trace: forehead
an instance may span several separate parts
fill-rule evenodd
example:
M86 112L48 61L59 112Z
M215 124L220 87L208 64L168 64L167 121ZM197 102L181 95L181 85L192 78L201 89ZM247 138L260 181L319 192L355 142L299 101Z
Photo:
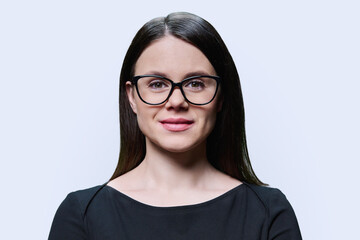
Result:
M203 72L210 75L214 75L215 71L209 60L207 58L198 48L182 40L170 35L164 37L153 42L142 52L135 65L135 75L150 74L154 72L160 72L169 77L182 77L191 72Z

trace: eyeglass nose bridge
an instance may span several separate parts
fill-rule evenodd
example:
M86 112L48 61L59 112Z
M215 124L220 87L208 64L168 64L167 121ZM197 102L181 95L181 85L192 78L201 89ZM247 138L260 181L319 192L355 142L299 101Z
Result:
M172 94L176 87L178 87L183 97L186 102L189 102L189 100L187 99L185 94L182 88L183 82L184 81L176 83L171 80L168 80L171 82L172 86L172 87L166 100L165 101L165 102L169 100L172 95Z

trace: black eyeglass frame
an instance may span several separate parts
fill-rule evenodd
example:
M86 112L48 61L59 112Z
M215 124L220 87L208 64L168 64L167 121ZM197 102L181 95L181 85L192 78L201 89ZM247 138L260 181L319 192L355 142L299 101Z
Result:
M158 75L136 75L138 76L134 76L131 82L136 88L137 93L140 99L145 103L149 105L160 105L164 103L169 99L175 88L175 86L179 88L184 98L188 103L199 106L208 104L213 101L217 93L219 86L221 82L221 78L219 76L205 75L201 75L193 76L186 78L180 82L176 83L175 84L172 80L162 76ZM139 79L143 78L144 77L154 77L166 80L170 82L171 84L171 88L169 94L165 100L159 103L150 103L145 101L141 96L138 87L137 83ZM215 80L216 80L216 87L214 95L208 102L200 104L189 101L185 94L185 93L182 87L185 82L194 79L198 78L202 78L203 77L211 78Z

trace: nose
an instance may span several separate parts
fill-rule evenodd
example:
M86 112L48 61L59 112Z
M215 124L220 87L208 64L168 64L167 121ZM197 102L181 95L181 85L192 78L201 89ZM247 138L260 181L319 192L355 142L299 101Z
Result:
M185 99L180 89L179 88L175 88L169 98L165 105L166 108L169 109L181 110L187 109L189 105L187 101Z

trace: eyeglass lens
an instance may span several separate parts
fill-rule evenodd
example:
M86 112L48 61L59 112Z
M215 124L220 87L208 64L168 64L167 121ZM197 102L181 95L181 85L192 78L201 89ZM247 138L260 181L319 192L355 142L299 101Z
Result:
M168 97L172 88L172 84L169 80L153 76L146 76L138 79L137 83L137 87L139 92L140 97L146 102L152 104L158 104L164 102ZM214 78L208 77L200 77L198 78L192 78L188 80L182 82L182 89L185 96L187 100L195 104L205 104L212 100L216 92L217 88L217 82Z

